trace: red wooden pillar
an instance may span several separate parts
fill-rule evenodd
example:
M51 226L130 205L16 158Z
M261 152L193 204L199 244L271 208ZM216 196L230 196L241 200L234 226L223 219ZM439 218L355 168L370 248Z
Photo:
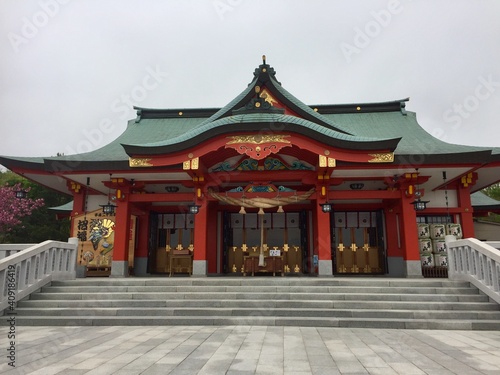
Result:
M388 257L403 257L403 255L398 237L398 213L393 209L391 208L384 211L385 215L386 233L386 241L387 253Z
M115 224L115 232L111 276L122 277L128 276L128 260L129 242L131 219L131 209L130 204L127 199L121 201L117 201Z
M463 237L468 238L475 237L474 227L473 220L473 209L471 203L470 190L470 186L465 187L461 185L457 188L458 201L458 205L460 209L460 222L462 227Z
M148 274L147 269L148 257L149 235L150 215L149 213L138 216L137 225L137 247L135 252L134 261L134 272L136 276L144 276Z
M329 276L333 275L333 269L331 255L331 244L330 221L330 213L323 212L321 207L318 203L315 210L314 227L314 232L315 253L318 257L318 276Z
M214 274L217 273L217 226L217 212L215 202L207 202L208 206L207 227L207 236L206 240L207 246L207 253L208 273Z
M200 208L199 206L199 211L195 216L194 239L193 269L193 275L200 276L207 276L207 238L208 214L209 208L206 200L199 200Z
M419 248L418 233L416 217L416 212L413 204L410 203L414 200L414 197L407 197L402 190L401 207L400 229L405 273L405 277L422 277Z
M86 207L86 198L88 191L86 187L82 187L80 191L73 191L73 207L71 215L71 220L70 237L76 237L77 233L73 233L73 229L75 226L73 221L75 216L81 215L85 213Z

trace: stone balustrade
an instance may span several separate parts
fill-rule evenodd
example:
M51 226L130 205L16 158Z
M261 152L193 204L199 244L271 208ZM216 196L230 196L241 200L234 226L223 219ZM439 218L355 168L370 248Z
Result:
M56 241L45 241L39 244L29 245L1 245L4 249L10 246L10 251L14 251L14 254L0 260L0 311L7 309L14 310L17 302L31 293L54 280L61 280L74 279L76 275L76 261L78 241L76 238L70 238L67 243Z
M5 258L11 255L13 255L34 245L36 244L0 244L0 260Z
M471 283L497 303L500 303L500 251L490 244L478 240L474 238L455 240L455 236L446 236L446 241L448 252L449 269L448 271L449 279L467 281Z
M500 241L486 241L487 244L499 250L500 250Z

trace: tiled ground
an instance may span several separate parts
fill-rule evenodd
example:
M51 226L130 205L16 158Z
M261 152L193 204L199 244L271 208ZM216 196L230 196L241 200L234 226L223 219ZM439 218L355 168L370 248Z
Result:
M2 349L0 360L0 373L9 374L73 375L80 374L119 374L123 375L142 374L211 374L376 374L424 374L433 375L458 374L462 375L487 374L500 374L500 332L472 331L439 331L294 327L228 326L164 326L159 327L16 327L16 369L9 367L6 356L9 341L6 328L0 328L0 341Z

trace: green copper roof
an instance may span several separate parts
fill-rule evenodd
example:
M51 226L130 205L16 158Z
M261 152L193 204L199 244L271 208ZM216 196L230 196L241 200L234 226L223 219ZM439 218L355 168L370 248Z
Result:
M472 194L471 195L471 203L473 207L481 208L486 206L490 207L497 206L495 207L500 207L500 201L492 198L480 191L479 191Z
M280 85L282 84L276 80L274 68L263 62L254 72L254 78L250 84L234 99L224 107L211 116L199 125L204 125L224 117L230 116L232 111L243 107L254 97L260 95L256 91L257 86L260 90L265 87L272 95L286 106L290 108L299 115L310 121L333 129L341 133L345 132L335 127L335 123L324 117L315 111L291 94Z
M46 164L60 169L64 169L64 164L73 169L86 168L99 168L99 162L107 162L109 167L109 162L114 162L114 166L118 168L128 168L128 162L129 158L122 145L124 143L134 143L138 140L149 143L161 140L175 138L196 127L203 118L170 118L168 119L149 119L138 122L134 120L130 120L126 130L115 140L101 148L87 153L57 157L46 158Z
M387 139L381 139L370 137L360 137L338 132L329 128L295 116L280 114L256 112L239 115L224 117L212 122L205 121L199 125L186 132L181 135L163 141L138 145L123 145L128 154L143 153L145 149L149 148L154 150L150 154L159 154L176 151L181 147L185 148L193 146L199 142L201 138L205 139L219 135L236 131L254 131L271 130L276 127L276 124L280 124L281 131L296 131L310 136L331 145L341 147L347 148L382 149L393 149L399 141L399 138Z
M299 133L330 145L343 148L372 150L377 149L395 150L396 163L410 163L414 164L488 162L500 159L500 148L472 147L446 143L430 135L418 124L415 113L404 111L406 99L391 102L330 105L317 105L315 111L284 89L276 79L274 69L264 62L256 69L251 83L236 97L223 108L169 109L155 109L137 108L138 118L130 121L125 131L116 139L107 145L94 151L82 154L43 158L0 157L0 162L6 166L12 165L54 171L67 169L96 170L113 168L128 169L129 154L172 152L187 147L194 147L200 142L220 134L271 129L272 124L280 124L281 129ZM256 86L266 88L272 96L300 117L283 114L276 107L269 110L250 108L249 103L259 99Z
M391 112L352 113L336 114L327 114L323 115L335 122L337 126L346 131L354 133L358 136L363 137L373 137L377 138L396 137L402 137L395 151L395 155L400 157L421 155L426 157L421 160L413 158L413 163L420 164L434 161L438 158L445 162L445 155L453 155L449 161L464 162L456 157L469 157L471 153L482 159L490 157L492 148L482 147L477 147L452 144L444 142L432 136L423 129L418 123L414 112L408 112L395 111Z
M74 201L70 201L62 205L48 208L50 210L62 212L71 212L73 209Z

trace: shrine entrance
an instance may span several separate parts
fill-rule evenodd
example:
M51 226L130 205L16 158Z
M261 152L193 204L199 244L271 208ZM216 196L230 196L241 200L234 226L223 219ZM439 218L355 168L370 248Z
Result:
M334 249L332 249L333 270L334 274L384 274L386 271L386 255L384 243L384 233L383 216L381 211L376 211L372 212L335 212L332 216L332 245L334 242Z
M243 214L226 212L223 216L224 227L223 240L223 270L224 274L243 275L298 275L310 273L309 248L307 238L307 211L299 212L265 213L249 213Z
M151 213L150 222L150 238L148 272L154 274L166 274L170 276L174 274L192 274L193 255L194 245L194 214L169 214Z

